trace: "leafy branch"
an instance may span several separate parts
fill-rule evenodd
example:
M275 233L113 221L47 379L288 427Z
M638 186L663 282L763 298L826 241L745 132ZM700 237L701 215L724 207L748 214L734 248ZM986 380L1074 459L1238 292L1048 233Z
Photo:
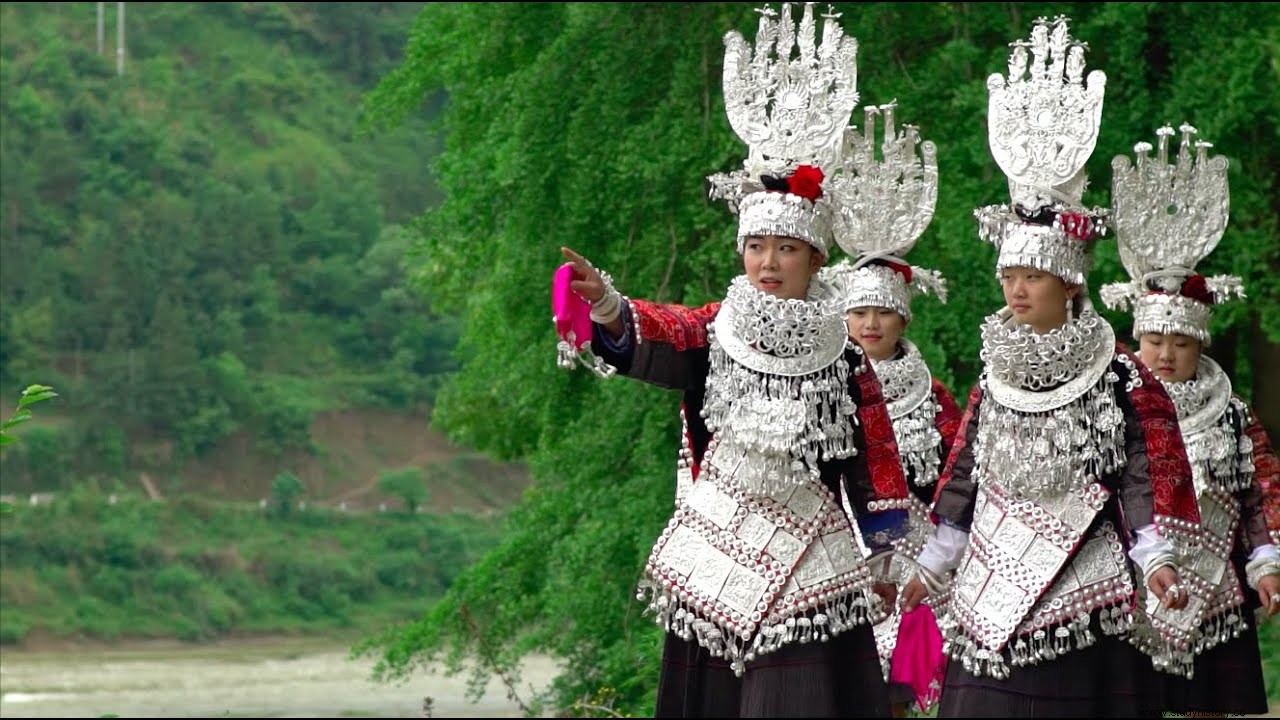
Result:
M51 387L37 384L29 386L22 392L14 415L0 426L0 449L17 439L8 432L13 428L26 422L32 418L32 413L28 408L33 404L58 396ZM0 505L0 513L6 513L12 511L12 504L3 501Z
M34 404L58 396L51 387L37 384L27 387L21 394L16 411L12 417L0 426L0 448L12 442L17 439L9 433L11 429L28 421L33 417L32 412L27 408Z
M515 676L506 670L504 665L498 660L498 654L489 644L486 637L481 631L467 606L463 604L460 608L462 618L472 632L477 644L477 653L481 662L492 674L497 676L506 688L507 698L511 701L516 703L522 713L527 717L531 712L529 708L518 695Z

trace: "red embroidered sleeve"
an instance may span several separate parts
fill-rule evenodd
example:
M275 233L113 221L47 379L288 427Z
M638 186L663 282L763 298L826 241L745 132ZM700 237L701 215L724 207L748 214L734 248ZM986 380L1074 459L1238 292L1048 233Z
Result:
M644 300L631 299L630 303L635 315L636 328L640 341L669 344L679 351L705 347L708 343L707 326L714 318L720 307L719 301L697 308L693 308L672 304L660 304Z
M935 417L935 426L941 437L941 461L945 464L950 455L952 445L960 425L962 413L951 394L941 382L934 378L932 382L932 390L936 401L940 407Z
M1254 478L1261 488L1263 512L1271 542L1280 545L1280 463L1267 435L1266 431L1256 419L1251 417L1252 421L1245 430L1245 434L1252 442L1254 466Z
M865 444L864 453L875 499L903 499L907 497L908 491L893 427L878 379L864 355L862 362L862 371L856 376L861 397L857 412L863 430Z
M944 461L944 467L940 473L934 497L936 501L946 483L951 480L957 459L968 445L968 441L965 430L970 424L979 407L982 397L981 383L975 383L968 398L966 409L957 424L955 430L951 435L951 445L950 450Z
M1117 356L1128 355L1142 382L1128 393L1140 421L1145 438L1150 482L1156 515L1178 518L1199 525L1200 516L1192 480L1192 475L1174 405L1158 379L1129 351L1118 345Z

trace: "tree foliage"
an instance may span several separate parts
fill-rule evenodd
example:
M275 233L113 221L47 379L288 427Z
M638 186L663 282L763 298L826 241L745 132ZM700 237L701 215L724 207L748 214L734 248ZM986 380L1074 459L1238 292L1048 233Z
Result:
M529 651L556 654L567 666L547 700L560 709L609 687L620 710L647 714L657 677L659 633L633 598L634 583L673 500L677 396L623 380L602 381L556 368L547 290L562 245L571 246L611 272L624 294L695 305L719 297L739 267L732 243L733 221L723 207L706 200L705 176L741 163L743 147L727 125L721 94L722 34L732 27L754 37L755 14L744 3L431 4L417 16L404 59L366 101L375 121L391 125L415 113L425 98L442 91L446 99L438 130L444 146L433 167L446 199L418 222L411 279L431 300L461 318L458 372L442 390L435 419L454 439L497 456L528 461L537 482L512 516L505 543L464 575L424 619L371 640L363 649L381 655L380 674L397 677L427 660L480 656L502 673ZM1253 301L1218 314L1216 353L1249 391L1248 341L1280 340L1280 249L1277 245L1280 10L1270 5L1178 3L837 3L846 32L859 38L861 104L899 102L899 120L917 125L939 148L941 191L934 220L910 259L941 270L952 283L949 306L922 298L908 334L946 385L962 397L979 370L977 326L1002 302L993 275L994 250L977 240L972 208L1007 200L1007 188L986 146L986 76L1006 70L1007 42L1025 36L1036 15L1069 14L1074 35L1090 43L1089 65L1109 75L1101 137L1088 169L1094 181L1085 202L1107 205L1110 160L1164 124L1194 123L1231 161L1232 219L1221 248L1200 270L1243 275ZM1093 286L1122 278L1114 249L1104 244ZM1111 316L1122 338L1128 329L1123 316Z
M286 518L292 514L296 502L306 491L305 485L294 473L285 471L277 474L271 484L272 511L279 517Z
M429 401L440 374L449 370L456 329L404 288L402 261L410 238L402 226L437 196L421 158L435 151L421 118L375 137L358 135L359 97L399 57L409 21L421 3L153 3L129 9L125 74L118 78L114 67L115 15L108 16L110 48L96 52L92 3L6 3L0 10L0 303L0 390L36 376L58 386L74 422L61 442L80 475L109 474L90 428L121 425L130 440L150 440L174 447L173 467L239 429L253 432L266 449L307 447L311 413L322 405L414 407ZM5 462L6 486L31 478L16 450ZM126 442L124 464L140 470L140 460Z
M428 500L429 496L425 475L422 469L417 467L409 467L379 472L377 487L383 493L400 499L406 512L413 513Z

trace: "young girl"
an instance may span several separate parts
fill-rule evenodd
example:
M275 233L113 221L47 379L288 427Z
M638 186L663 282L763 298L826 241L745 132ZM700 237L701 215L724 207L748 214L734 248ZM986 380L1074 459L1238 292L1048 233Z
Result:
M836 186L844 207L875 206L878 223L836 223L839 244L857 251L855 263L843 262L823 271L841 287L848 313L849 336L869 358L883 389L911 494L908 501L909 531L896 545L890 576L901 586L916 573L913 562L933 528L929 513L940 469L948 456L961 414L949 391L932 374L916 346L901 336L912 318L911 301L914 295L932 293L945 302L945 283L937 272L910 265L900 258L911 250L932 217L937 191L936 150L931 142L921 144L914 127L907 126L901 135L894 131L895 104L868 108L863 135L851 137L860 169L858 181ZM924 713L937 701L945 658L932 607L924 606L903 625L902 613L895 612L874 627L895 716L903 716L912 699ZM873 130L877 116L884 118L885 142L876 142ZM873 149L884 148L883 159L875 159ZM917 160L914 150L919 143L922 155ZM900 661L893 667L895 653Z
M1216 247L1225 229L1229 196L1226 158L1209 158L1204 143L1194 158L1190 150L1196 129L1184 124L1176 163L1166 163L1173 128L1158 129L1157 158L1147 157L1153 146L1143 142L1136 146L1137 161L1132 165L1124 155L1115 159L1113 185L1114 212L1120 255L1133 281L1103 287L1102 296L1113 306L1133 307L1133 336L1140 342L1140 356L1172 397L1193 472L1203 531L1200 545L1182 550L1196 559L1190 570L1200 577L1194 599L1205 604L1205 617L1194 646L1195 658L1185 677L1165 677L1165 711L1177 713L1264 714L1268 709L1254 614L1260 606L1268 616L1280 611L1280 557L1273 538L1280 523L1264 512L1263 484L1276 485L1280 472L1266 434L1219 365L1202 352L1210 341L1209 325L1213 306L1235 293L1243 294L1240 278L1224 276L1205 278L1193 268Z

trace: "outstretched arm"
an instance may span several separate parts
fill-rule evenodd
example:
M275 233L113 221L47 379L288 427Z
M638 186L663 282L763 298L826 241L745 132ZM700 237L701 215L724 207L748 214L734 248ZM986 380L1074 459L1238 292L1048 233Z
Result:
M602 364L627 376L666 388L685 390L700 386L705 379L709 341L708 328L719 309L718 302L694 309L674 304L662 304L624 297L613 287L611 278L573 250L562 247L562 252L569 261L572 278L568 284L569 290L591 304L591 351Z
M622 339L624 332L624 325L621 313L621 297L606 278L591 262L568 247L562 247L561 252L573 265L574 278L570 283L570 288L592 305L592 320L603 327L612 339L617 340Z

